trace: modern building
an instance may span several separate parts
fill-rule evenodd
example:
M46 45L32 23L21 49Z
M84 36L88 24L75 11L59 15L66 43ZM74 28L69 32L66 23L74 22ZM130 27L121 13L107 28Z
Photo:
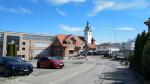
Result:
M31 34L16 32L0 32L0 55L6 56L7 52L7 44L13 41L16 43L17 48L17 52L18 56L27 60L28 60L35 57L40 56L50 55L50 47L51 43L55 40L55 36L51 36L42 34Z
M126 57L130 56L128 55L134 53L135 43L135 42L136 41L132 40L127 42L122 42L120 46L120 49L122 53L124 53L125 58Z
M110 54L109 55L118 53L120 50L120 43L101 43L103 44L96 45L96 50L97 54L102 54L102 55L106 54Z

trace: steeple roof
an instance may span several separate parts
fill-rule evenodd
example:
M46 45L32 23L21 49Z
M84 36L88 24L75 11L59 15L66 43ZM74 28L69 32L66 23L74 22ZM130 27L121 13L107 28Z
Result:
M91 31L91 27L89 26L89 22L87 20L87 24L85 28L84 32L89 31Z

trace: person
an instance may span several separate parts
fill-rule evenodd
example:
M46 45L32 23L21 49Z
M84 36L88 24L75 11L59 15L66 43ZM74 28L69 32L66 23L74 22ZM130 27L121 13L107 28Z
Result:
M88 61L87 54L86 52L85 55L84 54L86 61Z

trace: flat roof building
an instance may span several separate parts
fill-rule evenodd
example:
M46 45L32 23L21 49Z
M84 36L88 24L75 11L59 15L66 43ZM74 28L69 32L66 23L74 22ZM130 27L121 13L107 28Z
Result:
M18 56L23 58L27 60L28 60L35 57L40 56L46 56L44 55L50 56L50 47L51 43L55 40L55 36L52 36L44 34L34 34L30 33L14 32L0 32L0 55L6 56L7 52L7 44L13 41L16 43L17 50L17 54Z

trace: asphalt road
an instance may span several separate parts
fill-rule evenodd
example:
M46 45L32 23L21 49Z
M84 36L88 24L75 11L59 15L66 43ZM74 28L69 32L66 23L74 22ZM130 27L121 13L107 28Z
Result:
M68 63L68 68L67 66L62 69L54 70L40 69L36 69L35 67L35 71L29 76L8 80L1 83L0 81L0 84L139 84L140 84L138 80L134 75L127 67L120 65L120 63L116 61L112 61L107 59L100 59L100 57L98 56L89 56L87 62L84 61L86 60L69 60L65 62Z
M120 65L120 63L115 61L111 61L107 59L103 60L105 59L101 59L99 60L95 59L95 66L91 69L83 73L80 73L82 74L76 76L64 81L65 82L59 83L62 84L140 84L138 78L137 80L135 76L127 67ZM86 62L89 63L93 63L91 62ZM94 58L93 56L92 58Z

